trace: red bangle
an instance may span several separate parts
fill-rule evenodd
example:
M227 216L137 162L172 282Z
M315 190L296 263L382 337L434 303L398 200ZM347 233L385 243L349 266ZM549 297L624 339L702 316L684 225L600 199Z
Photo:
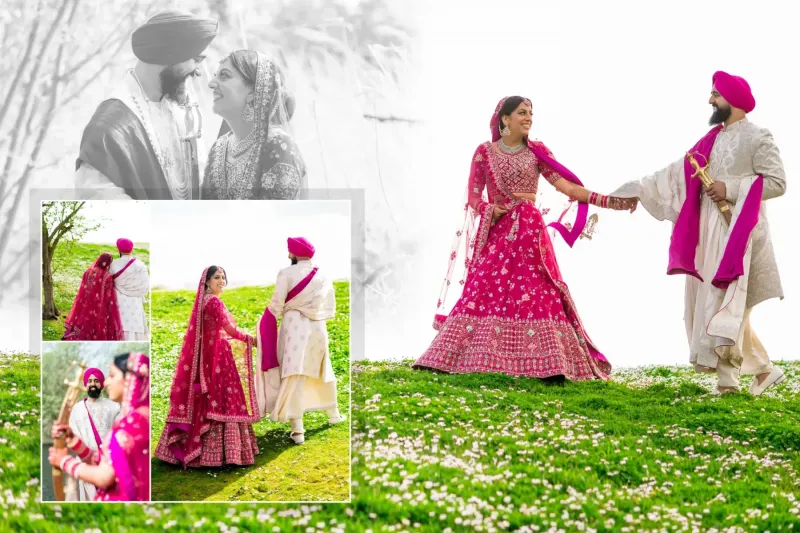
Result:
M71 477L76 478L77 470L81 466L82 462L78 459L70 456L65 456L62 460L60 464L60 469L65 472Z

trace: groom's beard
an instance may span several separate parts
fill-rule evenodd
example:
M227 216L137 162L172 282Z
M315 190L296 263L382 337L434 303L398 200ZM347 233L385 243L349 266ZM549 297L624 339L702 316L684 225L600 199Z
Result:
M174 66L169 66L160 72L161 89L167 99L171 100L181 105L185 104L188 100L186 85L189 77L194 76L200 76L196 69L187 72L183 71Z
M101 394L101 390L93 386L88 388L87 393L90 398L95 399L99 398Z
M721 108L714 106L712 106L714 110L712 115L709 120L709 125L713 126L724 123L731 115L731 107Z
M298 263L298 259L296 258L291 258L290 260L292 265L296 265Z

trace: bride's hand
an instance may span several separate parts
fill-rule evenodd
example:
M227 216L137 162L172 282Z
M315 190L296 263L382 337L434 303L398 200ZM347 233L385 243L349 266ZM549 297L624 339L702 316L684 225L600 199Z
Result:
M608 207L613 210L620 210L618 211L627 210L632 213L635 211L638 204L638 198L625 198L615 197L611 196L613 197L609 197L609 203Z
M536 193L513 193L512 196L519 199L528 200L534 203L535 205L536 199Z
M508 212L508 209L502 206L495 204L494 206L493 204L493 209L492 218L493 222L497 220Z

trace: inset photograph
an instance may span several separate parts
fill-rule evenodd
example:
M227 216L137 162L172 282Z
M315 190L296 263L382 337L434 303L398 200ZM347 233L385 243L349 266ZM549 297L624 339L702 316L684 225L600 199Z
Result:
M42 419L42 502L117 502L148 501L150 490L149 446L150 436L150 363L148 343L58 343L43 343L42 350Z
M152 208L154 226L161 228L153 243L153 301L154 409L152 454L152 501L347 502L350 498L350 244L351 226L349 201L234 202L225 201L212 203L154 202Z
M150 295L149 264L149 236L150 218L149 209L145 202L115 201L51 201L42 203L41 211L42 229L42 341L149 341Z

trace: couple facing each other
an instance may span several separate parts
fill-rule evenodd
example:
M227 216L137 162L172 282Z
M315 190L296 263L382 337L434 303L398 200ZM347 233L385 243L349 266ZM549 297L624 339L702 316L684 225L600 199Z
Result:
M188 83L190 78L199 76L204 53L217 34L218 21L197 17L188 12L171 10L156 14L132 34L132 49L139 62L125 74L111 96L100 104L84 130L76 163L75 185L83 197L112 199L294 199L306 185L305 165L290 133L289 125L294 109L294 100L284 86L284 77L278 65L264 54L249 50L236 50L222 59L209 85L213 111L224 119L219 136L211 148L203 177L200 172L198 155L202 149L202 116L199 104Z
M770 298L784 298L770 236L764 201L784 195L786 184L785 172L776 143L769 131L750 122L746 116L756 105L749 85L743 78L720 71L713 74L710 100L713 112L709 122L713 127L686 154L660 171L624 185L608 197L591 191L540 142L528 139L532 118L531 100L517 96L505 98L498 104L490 122L491 140L480 145L474 153L468 185L468 201L463 228L458 232L437 309L443 308L461 238L466 234L468 245L462 295L448 315L437 314L433 325L439 334L413 367L458 373L494 372L557 380L608 379L612 366L588 335L558 265L547 227L554 227L571 247L585 229L589 204L617 210L635 210L639 201L656 220L669 220L674 226L669 251L668 274L686 274L684 319L690 351L689 359L697 372L716 373L718 382L712 393L734 392L739 389L740 375L754 375L749 391L755 396L786 378L780 367L774 366L750 325L750 311L758 304ZM534 202L540 174L556 189L578 203L577 218L571 225L557 221L547 224ZM716 182L705 187L692 162L704 168Z
M201 276L191 316L172 381L168 416L154 455L164 462L191 467L253 464L259 451L252 424L269 414L271 420L291 423L290 437L297 445L304 442L303 414L308 411L325 410L332 425L346 420L338 411L336 381L328 348L327 320L335 317L336 305L334 287L312 262L315 250L306 238L289 238L288 249L292 265L279 271L272 298L259 322L256 336L239 329L220 296L227 283L226 271L216 266L208 267ZM230 338L247 343L245 363L249 393L249 406L231 347ZM251 345L257 347L256 369L253 373ZM276 321L282 317L279 331Z
M110 366L108 377L98 368L89 368L84 372L83 381L88 396L72 408L68 425L60 425L57 420L52 427L53 439L65 435L67 448L50 448L48 459L51 465L59 468L78 481L78 501L150 501L150 489L149 439L150 433L150 399L149 357L142 353L127 353L116 356ZM107 390L108 398L101 398L102 389ZM68 455L68 449L75 454Z
M144 310L144 297L148 294L150 287L149 277L146 265L131 254L135 243L125 238L119 238L116 243L119 255L115 260L110 253L102 253L91 267L84 272L81 283L71 309L65 320L65 332L61 340L68 341L130 341L145 340L149 339L147 320Z

